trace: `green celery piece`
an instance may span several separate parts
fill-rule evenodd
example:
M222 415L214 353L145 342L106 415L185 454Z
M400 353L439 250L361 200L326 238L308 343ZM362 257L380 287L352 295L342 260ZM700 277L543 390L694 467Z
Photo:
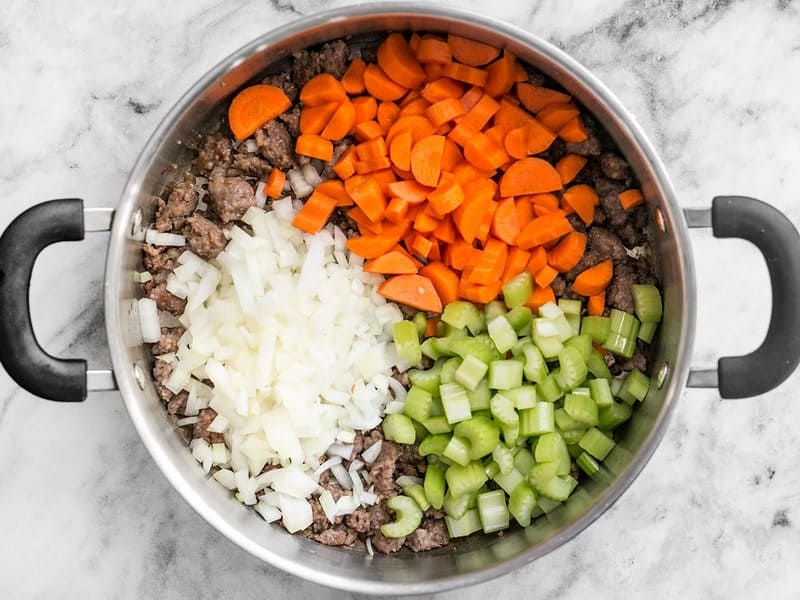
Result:
M609 380L604 378L589 380L589 387L591 392L591 396L598 408L611 405L614 401L609 382Z
M447 334L448 325L439 319L436 324L436 328L435 337L445 337Z
M514 458L514 465L517 470L524 474L529 473L535 462L531 453L528 449L523 447L518 450Z
M469 464L470 460L470 449L468 441L455 435L453 435L444 451L441 455L462 466Z
M505 425L501 424L500 426L503 436L504 442L507 447L512 447L516 444L519 437L519 430L520 432L519 424L513 425Z
M585 427L581 429L572 429L560 431L561 435L568 447L571 445L577 445L582 438L588 428Z
M550 462L537 462L531 469L528 474L528 480L533 489L538 492L541 487L549 480L557 476L558 466L557 464Z
M604 429L614 429L629 419L632 414L632 409L630 405L623 403L614 402L611 406L603 407L599 408L599 426Z
M511 450L504 445L498 444L492 452L493 461L498 465L500 473L507 475L514 469L514 456Z
M640 323L638 319L632 314L616 309L612 309L610 313L610 332L615 333L623 337L635 339Z
M451 357L443 362L440 377L441 384L447 384L455 382L455 373L462 363L462 359L458 357Z
M588 397L591 397L591 391L589 387L582 386L584 387L578 387L574 388L571 392L573 394L580 395Z
M452 431L452 426L444 415L432 416L422 422L423 426L432 434L443 434Z
M455 339L466 337L468 337L469 333L466 327L455 327L451 325L444 323L445 331L445 335L439 336L440 338Z
M555 423L559 431L563 432L566 431L578 429L585 429L587 428L586 424L572 418L563 407L562 407L555 410Z
M424 389L413 385L408 391L403 412L406 415L418 422L422 422L430 417L433 403L432 395Z
M564 314L572 314L581 315L582 311L582 301L577 299L560 298L557 303L557 306L562 310Z
M415 326L417 330L418 334L418 338L422 338L425 334L427 327L427 318L425 312L417 312L411 320L411 321Z
M615 378L611 379L610 386L612 394L615 398L619 395L622 385L624 382L624 378Z
M448 491L445 495L443 503L443 508L447 515L456 519L461 518L468 510L475 493L465 494L455 497Z
M447 434L438 434L434 435L431 435L422 440L422 441L419 445L418 451L421 456L434 455L442 455L450 440L451 436Z
M513 347L517 340L517 334L514 328L509 322L504 315L499 315L487 323L487 327L489 335L498 351L503 355Z
M494 475L493 480L496 484L502 488L506 493L511 494L517 486L525 481L525 476L515 469L512 469L508 474L498 473Z
M520 423L520 435L526 437L534 436L555 431L554 408L553 404L545 402L539 402L532 408L519 411Z
M424 439L430 435L430 434L426 427L422 423L412 419L412 423L414 427L415 431L415 443L418 444Z
M553 403L563 397L564 393L558 382L555 374L553 372L537 384L537 399L549 403Z
M571 438L574 433L577 436L579 433L581 438L585 434L585 430L569 430L569 436L563 436L567 444L567 448L569 453L573 460L577 459L580 454L584 452L583 450L578 444L579 439L575 441L568 441L568 438Z
M519 387L522 383L523 371L523 366L520 362L513 360L495 360L489 363L488 382L490 389L503 390Z
M593 348L592 345L592 337L586 334L580 334L569 339L564 345L569 348L575 348L580 354L584 362L588 361L590 355Z
M412 365L418 364L422 358L422 354L419 341L419 336L416 325L410 321L403 320L393 324L393 336L398 356L409 364Z
M451 494L456 498L468 494L476 492L483 486L487 479L483 466L478 462L474 461L465 466L457 465L453 465L448 468L445 474L446 481Z
M494 419L503 425L510 426L516 425L519 421L519 417L515 409L512 401L500 393L496 393L490 400L490 409Z
M626 358L631 358L635 352L636 344L636 336L629 338L612 332L603 345L603 348L616 355Z
M524 305L530 297L533 292L533 281L529 272L525 271L510 279L502 288L502 291L506 306L511 309Z
M455 381L469 391L475 390L486 374L488 370L488 366L483 362L471 355L466 356L456 370L454 376Z
M531 344L523 346L523 354L526 360L523 371L526 379L533 383L538 383L544 380L547 376L549 372L546 362L542 353L537 346Z
M414 444L416 437L416 432L413 423L409 417L400 413L394 413L385 416L382 425L384 436L388 439L403 444Z
M578 445L595 458L599 460L604 460L615 445L614 441L596 428L590 428L580 441Z
M436 338L432 337L429 337L422 342L420 346L421 351L423 355L433 360L436 360L442 357L443 355L439 353L435 346L436 342Z
M432 506L422 485L418 484L414 484L403 489L403 494L413 499L421 510L425 511Z
M574 335L573 328L568 322L564 313L556 304L548 303L539 308L539 314L550 322L554 327L561 342L564 342Z
M646 397L649 390L650 379L639 370L635 368L626 376L619 393L619 397L629 404L633 404L636 400L643 401Z
M381 526L381 533L388 538L400 538L409 535L418 528L422 520L423 512L418 505L415 500L407 496L401 495L389 498L386 502L386 506L395 513L395 520Z
M586 452L582 452L576 460L576 464L588 475L592 477L601 469L597 461L590 455Z
M445 521L450 538L466 537L481 530L482 526L479 515L478 510L474 509L466 510L460 518L456 519L448 514L445 518Z
M453 424L467 419L472 416L468 397L463 387L456 383L448 383L440 385L440 394L445 413L448 423Z
M532 317L532 310L526 306L519 306L512 309L506 314L506 318L517 334L527 333L529 330L530 324Z
M564 314L565 318L570 327L572 336L576 336L580 334L581 317L580 315L572 314Z
M524 384L520 386L503 391L503 395L513 402L514 408L520 409L532 408L536 403L536 386L528 384Z
M586 378L588 374L588 369L584 358L576 347L566 346L559 354L559 363L560 377L558 381L563 390L571 390L580 385Z
M530 336L524 336L519 338L511 350L512 356L518 357L519 356L524 356L524 348L528 345L532 345L532 342Z
M487 380L484 377L474 390L467 390L467 394L469 401L471 410L473 411L473 414L478 411L489 409L490 404L491 392L488 386Z
M435 394L432 394L431 417L435 417L444 416L444 409L441 400L439 396L439 388L437 387Z
M540 495L537 499L537 507L541 510L541 514L548 514L560 506L561 506L562 502L553 500L549 498ZM534 509L534 515L536 512Z
M455 426L454 435L467 441L468 448L468 452L470 460L477 460L492 453L493 449L500 445L499 437L500 431L498 425L488 418L478 416L459 423Z
M575 394L567 394L564 401L564 409L567 414L574 419L588 426L598 426L598 408L591 397Z
M541 488L537 488L537 491L543 496L555 501L562 502L566 500L577 485L577 481L568 475L561 475L553 478L543 484Z
M536 496L532 488L528 483L523 481L520 485L517 486L509 496L508 505L508 510L518 523L523 527L527 527L531 524L533 509L536 503Z
M508 528L510 517L506 504L506 497L504 492L500 490L495 490L482 493L477 496L478 510L484 533L491 533Z
M637 335L638 338L646 343L650 344L652 341L658 328L659 323L645 322L640 325L639 331Z
M581 334L589 335L594 343L602 344L607 338L610 332L611 321L608 317L598 316L584 316L581 323Z
M500 468L497 462L492 459L487 458L488 462L484 460L484 470L488 478L492 479L498 474L500 473Z
M661 295L659 290L656 286L649 284L632 284L631 289L636 315L642 323L657 323L661 321L663 308Z
M593 348L587 361L588 372L598 378L611 379L612 376L608 366L599 351Z
M505 305L500 300L496 300L488 303L484 308L484 315L487 325L494 319L498 316L505 315L507 311Z
M462 359L469 355L473 355L476 358L487 364L494 360L501 358L494 347L494 345L490 338L486 337L491 345L487 346L486 342L479 336L472 338L461 338L453 340L449 343L449 347L454 354L460 356Z
M439 354L440 357L449 357L457 355L451 348L452 343L456 340L466 336L458 336L450 335L445 337L433 338L429 338L432 340L431 345L432 350Z
M562 342L557 335L549 336L543 336L534 331L531 338L546 359L555 359L563 347ZM535 322L538 319L534 319Z
M440 319L445 323L457 328L467 328L473 336L481 333L484 329L484 320L480 310L475 305L470 302L464 301L456 301L446 305Z
M571 463L571 459L564 441L561 435L556 432L552 432L543 434L539 437L535 448L534 455L536 462L553 463L556 467L556 475L564 475L570 473Z
M427 370L417 369L412 369L408 371L409 381L414 385L424 390L433 395L438 397L442 364L437 361L434 366Z

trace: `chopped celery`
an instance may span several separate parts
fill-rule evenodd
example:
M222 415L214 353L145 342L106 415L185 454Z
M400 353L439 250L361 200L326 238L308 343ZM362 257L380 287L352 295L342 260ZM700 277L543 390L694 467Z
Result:
M495 348L493 342L487 337L490 345L487 345L480 337L454 339L449 343L449 347L454 354L464 358L469 355L472 355L486 364L501 357Z
M537 441L534 456L537 463L552 463L556 465L555 469L556 475L564 475L570 473L571 460L565 443L561 435L556 432L552 432L541 435Z
M499 446L499 427L490 418L479 416L461 422L456 425L454 431L455 436L467 441L469 459L476 460L492 453L493 449Z
M484 320L480 310L475 305L470 302L464 301L457 301L449 304L445 307L441 317L442 322L457 328L468 328L472 335L476 335L480 333L484 330Z
M455 373L462 363L462 359L458 357L451 357L443 362L440 377L441 384L447 384L455 382Z
M411 321L415 326L417 330L418 334L418 338L422 338L425 334L427 327L427 318L424 312L417 312L411 320Z
M519 411L520 421L520 435L527 437L552 432L555 430L554 412L554 405L546 402L539 402L532 408Z
M578 446L578 440L573 443L572 441L567 441L567 437L565 437L565 441L567 444L567 448L570 455L573 459L577 459L580 454L584 452L583 449ZM579 433L581 438L586 430L571 430L569 438L574 433Z
M547 303L539 308L539 314L550 322L555 327L556 333L562 342L572 337L573 333L572 327L567 320L563 311L555 303Z
M626 358L631 358L635 352L636 344L636 337L627 337L611 332L605 343L603 344L603 348L616 355Z
M621 388L625 378L615 378L611 380L610 386L613 397L618 397Z
M561 435L568 447L571 445L577 445L587 430L586 425L582 428L578 429L569 429L560 431Z
M473 499L473 494L469 493L456 497L449 491L444 495L443 508L446 514L456 519L461 518L467 511L471 507L469 506Z
M598 460L604 460L615 445L614 441L596 428L590 428L580 441L578 445Z
M470 449L468 441L455 435L452 436L442 455L447 458L462 466L469 464L470 460Z
M454 378L456 382L460 384L469 391L475 390L488 371L488 366L483 362L471 355L467 355L463 360L456 370Z
M418 528L422 520L423 512L414 500L407 496L399 495L389 498L386 502L386 506L395 513L395 520L381 526L381 533L388 538L400 538L408 535Z
M420 443L424 439L430 435L430 434L426 427L420 422L412 419L412 423L414 427L415 431L415 443Z
M536 503L536 495L528 483L523 482L515 488L509 496L508 505L509 512L522 527L528 527L531 522L533 509Z
M658 323L647 322L643 322L640 327L637 337L646 343L651 343L658 327Z
M472 416L470 405L466 392L462 386L456 383L447 383L440 386L440 394L446 418L448 423L453 424L467 419Z
M532 344L523 347L523 354L526 361L523 370L526 379L531 382L538 383L544 380L548 374L548 368L545 360L539 348Z
M452 431L452 426L444 415L428 417L422 424L431 434L443 434Z
M610 327L611 323L609 317L595 316L586 316L582 318L581 329L581 334L589 335L594 343L602 344L607 338L610 332Z
M419 446L418 451L421 456L434 455L443 455L444 451L448 444L451 436L446 434L438 434L434 435L431 435L423 439Z
M562 342L557 335L545 336L538 334L535 329L532 334L532 339L542 354L547 359L552 359L556 358L563 347ZM534 319L536 322L538 319Z
M532 317L532 310L526 306L519 306L512 309L506 314L506 318L517 334L529 331L529 328Z
M587 366L589 373L599 378L611 379L612 375L601 353L597 350L593 348L587 361Z
M577 349L585 363L589 358L593 349L592 344L592 338L584 333L571 338L565 343L565 347L571 347Z
M619 392L618 396L624 401L629 404L634 404L636 400L643 401L647 394L649 389L650 379L635 367L626 377Z
M562 310L564 314L575 314L580 315L582 312L582 301L577 299L560 298L557 303L557 306Z
M489 363L488 381L489 387L496 390L503 390L518 387L522 384L523 366L520 362L513 360L495 360Z
M599 407L610 406L614 401L610 387L609 380L604 378L589 380L589 387L591 391L591 396L595 403Z
M639 320L634 316L629 313L616 309L612 309L610 313L610 332L628 338L635 338L640 324Z
M432 395L424 389L416 386L412 386L407 393L404 409L404 414L421 423L430 417L433 403Z
M642 323L657 323L661 321L662 315L662 301L660 291L656 286L649 284L632 284L631 289L636 315Z
M433 367L427 370L413 369L408 371L409 380L414 385L434 395L438 396L438 390L440 383L441 364L437 362Z
M474 412L488 409L490 404L491 392L489 388L486 379L483 379L474 390L467 390L467 394L469 401L471 410Z
M482 526L479 515L478 510L475 509L466 510L461 517L457 519L449 515L445 516L445 521L450 539L451 538L465 537L481 530Z
M492 479L493 478L500 473L500 468L496 461L492 459L484 463L484 470L488 478Z
M594 426L598 425L598 408L591 397L575 394L567 394L564 401L564 409L569 416L576 420L589 426Z
M503 434L503 438L506 446L511 447L515 445L519 437L520 428L518 423L514 425L501 425L501 430Z
M444 323L445 331L445 335L440 337L443 339L453 340L469 336L467 328L463 327L457 327Z
M535 462L531 453L528 449L523 447L519 449L514 458L514 465L517 470L524 474L529 473Z
M565 314L565 318L571 329L572 335L575 336L580 333L581 317L580 315L572 314Z
M423 486L427 498L431 505L436 509L441 509L443 505L445 490L445 481L443 468L437 464L429 464L426 469Z
M506 446L498 444L492 452L492 456L495 463L498 465L500 473L507 475L514 469L514 454Z
M441 400L439 396L439 391L438 386L435 394L432 394L431 417L444 416L444 409Z
M552 373L537 384L537 399L548 403L552 403L563 397L564 393L557 380L556 375Z
M536 490L543 496L552 500L562 502L566 500L577 485L578 482L569 475L559 475L543 483L541 487Z
M604 429L613 429L630 419L632 412L631 406L625 403L614 402L613 405L599 408L599 426Z
M562 407L555 410L554 416L555 418L555 423L559 431L563 432L576 429L583 430L587 429L586 424L571 417L563 407Z
M579 350L575 347L567 346L559 354L559 367L560 375L558 379L561 388L567 390L572 390L583 382L588 374L588 370L584 359Z
M532 408L536 403L536 387L529 384L524 384L518 387L509 389L504 391L503 395L513 402L513 404L516 409L521 409Z
M455 497L457 497L478 491L483 485L487 479L484 469L479 462L472 462L465 466L457 465L453 465L449 467L445 474L446 481L451 494Z
M506 503L504 492L499 489L479 494L477 500L478 510L484 533L491 533L508 528L510 518Z
M493 481L509 494L521 483L525 480L525 476L515 469L512 469L508 474L498 473L493 477Z
M571 392L571 393L588 397L592 396L591 395L591 391L589 387L575 387Z
M524 336L519 338L511 350L512 356L524 356L524 348L527 346L533 345L530 336Z
M422 485L418 484L414 484L403 489L403 493L414 500L422 511L425 511L432 506L426 495L426 493Z
M504 315L499 315L487 323L487 327L489 335L498 351L503 354L509 351L517 341L517 334L514 328L509 322Z
M419 341L419 336L416 325L413 322L404 320L394 323L393 328L394 341L398 356L409 364L414 365L419 363L422 358L422 354Z
M495 300L485 305L484 312L485 320L487 325L498 316L505 315L507 311L505 305L500 300Z
M456 353L452 350L451 345L456 339L460 339L464 335L456 337L451 335L439 338L431 338L432 340L431 347L434 352L438 353L440 357L448 357L455 356Z
M513 402L498 392L490 399L490 409L493 416L498 422L504 425L512 426L519 423L519 417L514 407Z
M588 475L591 477L595 475L600 469L598 462L590 455L586 452L582 452L576 460L576 464Z
M436 349L436 338L431 337L426 339L421 343L420 348L423 355L433 360L435 360L444 356Z
M532 487L537 491L544 485L544 483L557 476L558 466L557 464L550 462L537 462L531 469L528 474L528 480Z
M512 309L524 305L533 292L533 282L530 273L524 271L511 279L502 287L502 291L505 302L508 307Z
M393 441L404 444L414 444L416 437L416 431L410 418L402 413L394 413L385 416L383 423L383 431L386 438Z
M563 504L559 501L556 501L546 497L541 496L537 498L537 506L542 512L538 514L547 514L551 512ZM534 514L536 517L536 510L534 510Z

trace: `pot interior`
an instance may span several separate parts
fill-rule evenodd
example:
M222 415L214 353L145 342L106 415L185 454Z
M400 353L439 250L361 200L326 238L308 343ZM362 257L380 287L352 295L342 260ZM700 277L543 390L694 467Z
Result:
M305 19L264 35L219 64L189 91L169 113L146 145L133 171L118 208L107 263L105 295L108 335L116 375L130 415L142 438L165 475L193 508L231 540L274 566L319 583L357 592L411 594L430 592L473 583L497 576L528 562L562 544L600 516L630 484L652 454L665 429L667 419L685 384L694 322L694 280L685 225L661 163L638 127L618 102L593 75L551 45L509 25L451 10L382 4L347 8ZM235 501L230 493L203 473L163 408L150 377L151 358L140 337L134 306L141 293L131 274L141 269L141 244L132 240L131 231L137 219L148 223L152 217L151 197L177 178L192 157L185 144L211 129L235 92L287 59L293 51L338 38L350 37L353 44L374 38L386 29L453 32L509 50L562 85L604 126L634 169L656 223L656 210L665 231L652 227L652 244L660 259L660 275L664 292L664 318L651 360L651 375L664 367L667 371L660 389L653 385L645 402L635 412L625 434L605 462L600 477L583 483L567 502L526 529L515 529L502 536L478 537L420 555L405 554L369 556L362 552L324 546L265 523L257 513Z

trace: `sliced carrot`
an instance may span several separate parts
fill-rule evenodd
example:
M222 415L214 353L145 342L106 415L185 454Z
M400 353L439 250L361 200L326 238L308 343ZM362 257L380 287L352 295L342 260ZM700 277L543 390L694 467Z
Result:
M351 206L353 202L346 190L343 183L335 179L331 179L320 183L316 186L315 190L336 200L339 207L347 206Z
M411 115L398 118L386 133L386 141L390 144L395 136L403 131L409 130L412 132L412 136L414 143L433 134L436 128L433 125L424 115Z
M451 139L446 137L442 158L442 163L441 168L443 172L447 172L452 174L457 165L464 162L464 158L458 146Z
M517 218L520 230L526 226L531 221L536 217L533 208L533 203L525 197L515 198L515 206L517 214Z
M642 192L638 189L630 189L618 194L617 197L625 211L644 203L644 198Z
M361 208L370 220L374 222L380 220L383 216L386 206L386 200L384 195L377 182L373 178L368 177L351 191L350 195L357 206Z
M487 242L484 248L480 253L474 267L469 274L468 280L472 283L484 285L495 282L500 280L505 266L508 250L508 246L504 243L491 237Z
M399 197L395 197L390 200L384 213L384 217L389 221L396 224L402 221L407 215L409 206L407 201Z
M357 158L355 147L350 146L342 155L332 169L340 179L345 180L352 176L355 172L355 161Z
M404 221L399 224L384 227L381 233L377 235L361 236L351 238L347 240L346 245L350 251L363 258L370 259L384 254L393 248L404 236L411 224L407 221Z
M448 34L448 41L453 57L460 62L470 66L481 66L489 63L499 56L500 50L492 46L453 34Z
M397 117L417 115L424 115L426 110L431 106L430 102L424 98L419 97L402 106Z
M584 184L580 184L571 187L565 190L562 195L562 200L571 206L584 222L588 225L592 223L594 218L595 207L599 204L599 199L597 194L593 188Z
M488 75L486 70L480 69L463 64L455 63L449 63L443 66L442 73L446 77L472 85L483 87L485 85Z
M502 125L509 131L516 128L529 126L533 123L534 119L529 113L508 101L508 99L504 98L499 101L498 107L494 116L494 124L498 125Z
M317 158L325 162L331 161L333 154L333 147L332 142L318 135L308 134L302 134L296 139L295 153L313 158Z
M384 196L390 196L388 185L396 181L396 177L391 168L381 170L370 173L370 177L377 182Z
M543 108L537 113L536 118L546 127L552 131L558 131L568 122L575 117L579 115L579 109L574 105L570 103L562 103L558 104L549 104Z
M396 103L385 101L378 104L377 116L377 120L385 132L387 131L399 115L400 108Z
M265 195L270 198L275 199L279 198L282 194L286 179L286 175L279 169L273 168L267 180L264 191Z
M549 104L564 104L571 100L570 96L558 91L528 83L517 83L516 90L517 96L524 107L531 112L536 113Z
M474 284L462 279L459 286L459 295L463 298L479 304L486 304L497 298L501 289L501 281L497 281L486 285Z
M446 217L441 220L439 224L433 232L433 236L438 240L447 244L451 244L455 242L456 238L456 230L451 218Z
M431 37L422 38L416 53L416 58L418 62L423 64L432 63L446 64L452 61L452 53L449 44L443 40Z
M414 274L418 272L418 268L410 258L401 252L394 250L370 260L364 264L363 269L365 272L389 275L394 274Z
M513 129L508 132L504 141L504 146L506 151L511 157L519 159L528 156L528 128L523 126Z
M537 154L546 151L551 145L557 136L536 119L531 119L530 123L527 127L527 154Z
M392 81L405 88L414 88L422 84L426 78L425 74L402 34L398 33L390 33L379 46L377 52L377 62L380 67Z
M356 125L354 129L354 134L357 140L361 142L368 141L384 135L384 129L375 121L364 121Z
M506 198L499 201L495 211L491 230L493 235L507 244L513 245L520 231L519 223L514 198Z
M464 193L461 186L452 174L447 173L443 173L440 182L439 186L428 194L429 205L437 215L443 216L451 212L461 205L464 200Z
M592 316L602 316L604 312L605 306L605 292L600 292L602 293L590 296L587 302L587 313Z
M613 275L613 264L611 260L607 259L581 272L575 279L572 286L573 292L584 296L594 296L604 292L611 280Z
M463 148L468 143L471 138L479 133L478 129L471 127L462 120L448 133L448 138L450 139Z
M442 136L432 135L422 139L414 144L411 151L411 170L417 182L429 186L434 187L438 184L441 168L441 162L444 149L444 144L445 138Z
M440 219L426 211L422 211L415 218L413 227L415 231L422 233L431 233L436 230L440 222Z
M342 77L341 82L346 92L351 95L355 95L362 94L365 90L363 77L366 67L366 63L360 58L353 59Z
M466 112L459 99L451 97L443 99L433 104L426 110L425 114L434 126L438 127L445 123L460 116Z
M292 103L281 89L275 86L262 84L248 87L240 91L231 102L228 112L228 122L231 130L237 140L242 140L251 136L264 124L291 108Z
M549 162L532 156L515 161L505 172L500 181L500 193L502 197L542 193L558 190L562 188L560 176Z
M335 141L340 140L350 133L355 124L356 118L356 110L351 102L347 101L342 103L333 114L325 127L320 134L324 138Z
M459 279L457 274L451 269L441 262L433 261L424 266L420 271L420 274L430 279L434 286L444 306L458 299L458 291Z
M483 133L477 133L464 145L464 156L472 165L479 169L488 170L496 169L508 161L509 157L504 148L496 143Z
M515 247L510 247L509 250L502 276L502 282L505 284L508 280L525 271L530 258L530 253Z
M551 212L559 209L559 199L555 194L549 193L543 193L541 194L534 194L526 197L535 205L543 206L549 208Z
M305 232L313 234L319 232L326 223L333 211L336 205L336 200L325 195L319 192L315 191L305 202L292 221L292 225L300 229Z
M397 251L404 255L411 260L413 264L417 267L418 270L424 266L422 262L417 259L406 250L403 245L397 244L392 251Z
M388 157L383 156L383 157L374 158L361 161L355 161L354 165L355 169L358 174L369 174L390 168L393 165Z
M407 88L397 83L386 74L381 67L375 64L368 64L364 72L364 82L367 92L378 100L393 101L400 99L406 93Z
M495 175L495 171L486 171L478 169L466 161L462 161L455 166L452 171L458 181L463 185L480 178L490 179Z
M389 300L424 311L432 313L440 313L442 309L442 303L430 279L419 275L396 275L383 282L378 288L377 292Z
M407 201L410 205L418 205L424 202L429 192L433 189L432 187L424 186L412 179L410 180L392 182L388 184L388 190L390 195L402 198Z
M587 162L585 157L575 154L567 154L558 161L555 166L556 170L559 174L563 185L565 185L573 180L583 168Z
M483 216L479 222L476 234L476 239L483 245L485 245L488 239L493 221L493 217L497 207L497 202L493 201L482 207L483 211Z
M417 234L412 242L410 250L415 254L423 258L428 258L428 257L433 246L433 243L425 236Z
M550 265L559 272L564 273L571 271L580 261L585 251L587 238L584 233L574 231L567 234L548 254L547 260Z
M530 259L525 269L534 277L547 263L547 253L543 247L539 246L532 250Z
M360 160L366 160L386 157L388 154L388 147L383 137L380 136L361 143L356 146L356 151Z
M500 104L493 98L489 95L484 93L478 99L473 106L470 107L459 123L479 131L483 129L489 121L497 112L500 108Z
M538 217L529 223L520 233L517 238L516 242L519 247L523 249L527 249L545 244L558 239L573 230L572 226L564 216L552 214Z
M426 327L424 335L426 338L435 336L437 331L438 324L440 320L439 318L428 318L426 322ZM447 304L443 298L443 304ZM456 275L456 285L458 280ZM458 293L456 288L456 294Z
M421 98L421 94L418 88L409 90L406 94L398 103L401 109L405 107L410 103L417 99Z
M467 111L471 110L474 105L477 104L484 95L483 89L478 86L471 86L459 99L464 107Z
M351 101L356 111L356 118L355 122L357 125L365 122L374 120L377 113L377 101L371 96L359 96L352 99Z
M408 43L409 47L416 57L416 55L419 49L420 44L423 38L417 33L413 32L410 37Z
M301 90L300 95L300 100L303 105L308 106L318 106L322 104L333 102L345 102L348 98L345 89L341 82L331 75L327 73L323 73L314 77L305 84Z
M461 98L465 91L465 87L462 83L446 77L442 77L427 84L422 91L422 97L431 103L434 103L447 98Z
M299 128L301 133L306 134L318 134L323 130L330 120L333 115L343 103L336 101L329 102L315 106L310 106L304 107L301 111L299 122Z
M455 225L464 240L471 244L478 237L482 219L488 218L490 224L496 204L494 199L497 188L495 182L487 178L480 178L469 182L463 186L465 201L454 211L453 220Z
M408 130L400 133L392 140L390 148L390 156L392 163L400 169L408 172L411 168L412 131Z
M499 97L509 92L515 83L516 75L516 59L514 55L507 50L504 50L503 56L491 64L486 68L487 74L487 79L484 88L484 92L494 97Z
M588 134L583 124L581 117L578 115L566 122L558 131L558 136L563 140L567 142L578 143L582 142L588 139Z
M444 65L440 63L427 63L429 64L421 65L428 81L433 81L442 77L443 75Z
M531 296L525 304L525 305L535 311L545 304L550 303L556 303L555 295L551 287L539 287L535 288Z
M534 277L534 280L537 286L546 287L550 285L558 275L558 272L549 265L544 265Z

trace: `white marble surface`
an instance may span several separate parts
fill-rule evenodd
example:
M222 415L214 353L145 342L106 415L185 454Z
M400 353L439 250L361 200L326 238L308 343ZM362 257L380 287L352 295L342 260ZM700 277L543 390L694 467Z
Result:
M606 516L570 543L537 562L499 580L436 598L526 597L531 598L796 598L800 593L800 469L798 373L779 389L761 398L723 403L714 390L685 392L664 441L638 480ZM0 595L4 598L203 598L224 597L337 598L343 594L300 581L264 565L230 543L188 509L159 472L133 430L118 394L94 394L82 405L58 405L31 398L0 372L0 453L7 468L0 473ZM637 116L663 156L684 207L706 207L714 194L733 193L761 196L800 223L800 4L795 0L512 1L469 0L462 5L512 22L553 41L596 72ZM0 229L27 206L52 197L82 196L89 206L114 206L137 153L156 123L189 85L225 55L268 29L340 2L312 0L156 2L81 2L6 0L0 9L0 141ZM743 353L758 344L768 321L768 280L759 255L742 241L715 241L709 235L693 233L700 294L695 364L710 364L722 353ZM105 235L93 235L85 242L46 250L36 268L31 301L38 335L50 351L89 358L93 366L107 366L100 297Z

